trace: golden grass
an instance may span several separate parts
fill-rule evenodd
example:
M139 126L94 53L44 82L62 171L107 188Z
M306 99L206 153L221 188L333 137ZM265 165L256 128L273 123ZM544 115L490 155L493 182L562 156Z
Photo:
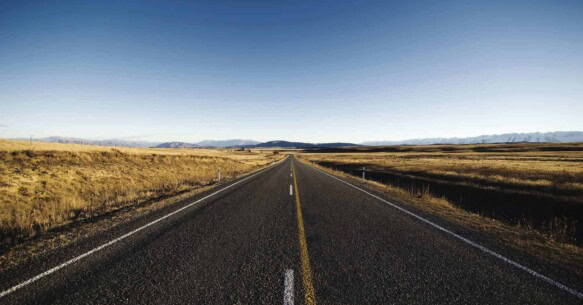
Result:
M239 175L259 168L284 157L267 150L248 152L236 152L224 150L202 149L176 149L118 148L68 144L44 143L34 143L6 140L0 140L0 234L4 245L14 243L14 239L22 239L80 218L92 217L113 209L156 197L170 195L183 191L215 183L218 168L221 168L221 178L227 180Z
M511 188L515 191L531 192L535 191L548 196L560 196L571 197L576 196L583 201L583 145L576 145L581 147L581 151L514 151L476 152L472 149L480 146L463 146L459 149L447 151L439 150L440 146L433 146L434 152L428 152L424 150L425 146L409 148L414 151L394 152L376 152L326 153L304 154L305 158L312 161L323 161L362 166L376 167L396 173L452 181L460 181L482 187L502 187ZM449 148L454 146L441 146L441 148Z

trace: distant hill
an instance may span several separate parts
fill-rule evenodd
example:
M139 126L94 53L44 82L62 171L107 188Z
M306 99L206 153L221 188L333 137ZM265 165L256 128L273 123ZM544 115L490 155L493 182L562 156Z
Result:
M181 142L164 142L154 147L159 148L195 148L199 147L199 145L191 143Z
M96 140L92 140L80 138L68 137L53 136L49 137L32 139L32 141L43 142L49 142L71 144L98 145L96 146L111 146L134 147L151 147L155 146L159 144L159 142L133 141L116 139ZM30 140L28 139L18 139L21 140Z
M177 142L179 141L161 143L161 142L136 141L115 139L97 140L92 140L81 138L55 136L40 138L33 138L32 141L45 142L51 142L69 144L80 144L87 145L108 146L135 147L149 147L172 148L213 147L231 147L251 145L255 145L259 143L258 141L242 139L220 140L205 140L197 143ZM27 141L30 139L20 138L16 140L23 140Z
M104 140L89 140L80 138L62 137L55 136L45 138L33 139L33 141L52 142L76 144L112 146L139 147L174 148L186 148L209 147L232 147L255 148L271 148L275 147L294 148L324 148L335 147L354 146L357 144L347 143L316 143L318 144L300 142L278 141L272 141L261 143L257 141L244 139L218 140L206 140L196 143L192 143L176 141L162 143L158 142L131 141L114 139ZM19 139L22 140L29 140L27 139Z
M244 146L250 148L272 148L276 147L287 148L322 148L335 147L354 146L358 146L357 144L347 143L315 143L293 142L277 140L278 141L271 141L254 145L248 146Z
M360 146L359 144L349 143L337 142L333 142L331 143L323 143L315 144L315 146L320 147L339 147L356 146Z
M363 145L371 146L392 145L419 145L442 144L478 144L501 143L512 143L525 142L532 143L545 142L552 143L575 142L583 142L583 132L577 131L560 131L558 132L548 132L542 133L538 132L532 133L513 133L494 135L485 135L473 137L457 138L430 138L414 139L399 141L370 141L360 143Z
M197 146L206 147L231 147L242 146L255 145L260 143L260 142L252 140L240 139L232 139L230 140L204 140L195 144L199 145Z
M277 140L279 141L269 141L264 143L260 143L255 145L250 146L252 147L261 148L271 148L275 147L290 148L298 148L311 147L313 144L299 142L295 142L281 141Z
M137 147L184 148L205 147L232 147L255 148L271 148L275 147L290 148L329 148L353 146L358 146L358 144L338 142L332 143L312 143L283 141L281 140L262 143L252 140L241 139L219 140L205 140L197 143L177 142L156 142L124 140L118 139L92 140L80 138L53 136L51 137L31 139L33 141L108 146ZM539 143L543 142L550 143L579 142L583 142L583 131L559 131L555 132L513 133L494 135L484 135L473 137L455 138L427 138L413 139L398 141L369 141L360 143L360 145L371 146L396 145L420 145L443 144L480 144L503 143ZM27 141L30 139L17 139Z

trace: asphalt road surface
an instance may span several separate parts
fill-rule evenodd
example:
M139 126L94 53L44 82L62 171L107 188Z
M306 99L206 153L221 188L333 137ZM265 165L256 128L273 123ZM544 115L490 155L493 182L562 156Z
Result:
M392 201L347 180L339 180L290 157L285 161L257 173L220 186L216 189L86 239L0 274L0 304L439 304L582 304L583 300L577 282L543 265L527 266L530 261L480 239L464 236L462 231L414 211L414 215L391 205Z

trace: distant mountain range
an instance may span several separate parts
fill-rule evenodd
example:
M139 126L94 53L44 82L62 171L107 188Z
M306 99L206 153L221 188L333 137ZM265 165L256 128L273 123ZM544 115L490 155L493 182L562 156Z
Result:
M500 143L537 142L550 142L554 143L567 142L583 142L583 132L577 131L561 131L557 132L547 132L543 133L539 132L529 133L513 133L494 135L485 135L473 137L455 138L426 138L397 141L372 141L360 143L363 145L370 146L393 145L419 145L442 144L477 144Z
M162 143L156 146L158 148L180 148L203 147L222 147L245 148L324 148L335 147L354 146L358 146L357 144L347 143L311 143L297 142L281 141L281 140L262 143L250 140L234 140L218 141L207 140L197 143L172 142Z
M52 137L40 138L33 138L32 141L45 142L50 142L70 144L82 144L86 145L109 146L136 147L152 147L161 143L157 142L135 141L115 139L97 140L93 140L78 138L70 137L50 136ZM30 140L28 139L17 139L20 140Z
M398 141L373 141L363 142L359 144L337 142L331 143L313 143L281 141L270 141L262 143L257 141L242 139L220 140L205 140L197 143L177 142L167 142L163 143L159 142L135 141L117 139L95 140L91 140L79 138L54 136L51 137L32 139L33 141L108 146L141 147L178 148L216 147L261 148L273 148L277 147L286 148L323 148L353 146L363 145L368 146L395 145L419 145L442 144L483 144L494 143L545 142L557 143L564 142L583 142L583 132L579 131L559 131L555 132L513 133L494 135L485 135L473 137L455 138L427 138L413 139ZM20 140L30 140L28 139L17 139Z
M231 140L205 140L197 143L175 142L170 142L162 143L156 146L158 148L185 148L208 147L222 147L220 148L229 147L242 147L251 146L255 145L259 143L258 141L239 139L233 139Z
M283 141L280 140L276 141L271 141L254 145L248 145L243 147L250 148L273 148L277 147L284 148L322 148L335 147L354 146L358 146L357 144L347 143L317 143L315 144L313 143L295 142Z
M196 144L189 143L183 142L166 142L155 146L157 148L195 148L200 147Z
M255 145L260 143L260 142L252 140L240 139L233 139L231 140L204 140L195 144L199 145L197 146L206 147L234 147L238 146Z
M204 140L197 143L177 142L164 142L166 143L159 142L137 141L115 139L97 140L92 140L80 138L69 137L51 136L52 137L38 138L33 138L32 141L45 142L50 142L70 144L78 144L104 146L140 147L180 148L211 147L231 147L247 145L254 145L260 143L258 141L242 139L220 140ZM30 140L28 139L21 138L17 140Z
M158 142L134 141L114 139L102 140L91 140L79 138L54 136L50 137L32 139L33 141L66 143L71 144L97 145L106 146L144 147L169 148L186 148L219 147L223 148L227 147L248 148L272 148L276 147L289 148L305 148L354 146L357 144L347 143L307 143L299 142L277 141L272 141L261 143L257 141L242 139L220 140L206 140L196 143L191 143L175 141L162 143ZM29 140L27 139L18 139L21 140Z

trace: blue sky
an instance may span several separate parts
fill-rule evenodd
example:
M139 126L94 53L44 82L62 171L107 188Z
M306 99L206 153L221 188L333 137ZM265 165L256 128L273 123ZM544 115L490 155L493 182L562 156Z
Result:
M41 137L55 135L89 138L120 138L155 141L248 138L263 141L278 139L310 142L392 140L429 137L457 137L513 132L583 130L583 3L579 1L150 1L2 1L0 5L0 137Z

